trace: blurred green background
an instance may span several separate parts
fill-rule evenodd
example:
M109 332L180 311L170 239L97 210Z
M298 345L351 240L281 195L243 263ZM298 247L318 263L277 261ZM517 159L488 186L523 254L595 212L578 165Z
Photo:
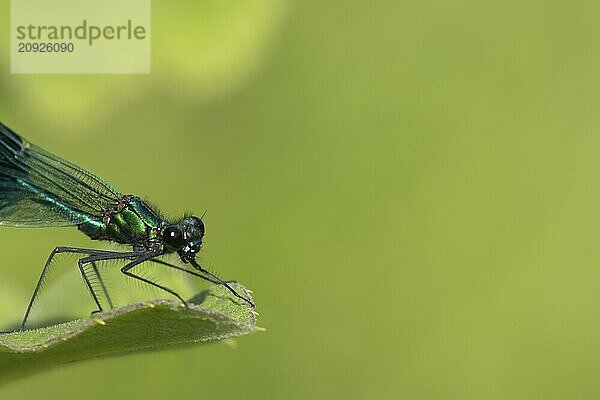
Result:
M238 279L254 290L261 323L269 332L239 339L237 348L210 345L75 364L15 382L0 389L0 398L162 399L166 398L245 399L554 399L599 397L600 347L600 249L598 245L600 190L600 77L600 3L593 1L356 1L334 2L267 0L208 0L184 4L153 1L153 62L151 75L10 75L7 26L0 30L0 119L34 142L96 172L125 192L146 196L170 215L208 210L205 262L224 277ZM1 229L3 314L19 319L47 253L57 244L88 246L90 242L74 229L21 230ZM8 21L8 1L1 0L0 12Z

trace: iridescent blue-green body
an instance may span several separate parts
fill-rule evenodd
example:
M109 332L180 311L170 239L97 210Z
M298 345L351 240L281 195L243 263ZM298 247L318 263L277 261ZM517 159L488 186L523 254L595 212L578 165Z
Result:
M74 226L93 240L110 241L131 246L131 251L115 251L57 246L47 260L24 317L22 327L24 327L54 256L60 253L74 253L82 256L78 261L78 266L93 299L99 310L103 309L91 279L97 280L100 284L108 303L112 308L112 303L95 263L112 259L126 261L120 271L125 275L161 289L184 301L178 293L154 281L136 274L132 269L141 263L148 262L179 270L226 287L232 293L253 307L253 302L247 298L238 294L231 286L200 266L194 258L200 250L205 230L202 219L194 216L187 216L175 222L165 220L143 200L133 195L123 195L107 182L86 170L28 142L0 122L0 225L27 227ZM195 271L158 259L166 253L177 253L182 263L191 265Z
M124 195L114 209L105 211L102 220L96 220L83 223L77 227L92 239L97 240L106 240L124 244L143 245L147 243L158 239L161 229L164 224L163 219L144 202L140 198L130 195Z
M138 197L131 195L123 195L105 181L89 172L38 147L29 143L8 128L0 124L0 225L22 226L61 226L76 225L81 231L94 240L104 240L136 246L143 246L158 239L162 228L167 224L154 210Z

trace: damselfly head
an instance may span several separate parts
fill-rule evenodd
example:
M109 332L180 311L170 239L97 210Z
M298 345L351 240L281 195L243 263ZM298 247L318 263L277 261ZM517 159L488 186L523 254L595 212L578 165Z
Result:
M194 216L189 216L173 224L167 225L162 229L162 241L168 251L177 251L183 261L186 262L195 257L195 254L199 252L202 243L202 239L204 235L205 229L203 221L199 218Z

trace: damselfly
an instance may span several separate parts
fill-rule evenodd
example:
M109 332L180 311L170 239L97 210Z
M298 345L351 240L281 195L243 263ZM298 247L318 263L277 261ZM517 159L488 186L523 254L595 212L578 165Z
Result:
M98 280L110 307L112 303L96 264L101 261L112 260L121 260L125 263L120 269L123 274L163 290L178 298L185 304L185 300L174 290L135 273L132 269L145 261L182 271L216 284L224 285L233 295L254 307L251 300L239 294L228 284L234 281L224 281L200 266L196 260L196 255L200 250L205 229L202 219L195 216L188 216L176 221L167 221L138 196L121 194L109 183L80 167L28 142L0 122L0 225L22 227L75 226L93 240L103 240L131 246L131 250L123 252L73 247L58 246L49 254L22 321L21 329L25 328L26 323L55 255L62 253L80 254L77 264L84 281L99 311L104 311L92 282L92 278ZM164 261L158 257L170 253L177 253L183 265L192 265L193 270Z

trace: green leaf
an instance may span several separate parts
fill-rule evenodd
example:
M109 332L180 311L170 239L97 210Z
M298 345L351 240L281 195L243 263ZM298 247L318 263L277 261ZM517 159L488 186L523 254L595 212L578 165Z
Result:
M222 286L215 285L195 296L189 302L187 307L179 302L162 299L128 305L93 315L86 319L81 319L33 330L0 334L0 384L14 378L50 368L59 364L99 357L119 355L134 352L156 350L170 346L219 341L232 337L244 335L261 330L257 327L254 311L234 297ZM248 291L239 284L239 288L249 296Z

